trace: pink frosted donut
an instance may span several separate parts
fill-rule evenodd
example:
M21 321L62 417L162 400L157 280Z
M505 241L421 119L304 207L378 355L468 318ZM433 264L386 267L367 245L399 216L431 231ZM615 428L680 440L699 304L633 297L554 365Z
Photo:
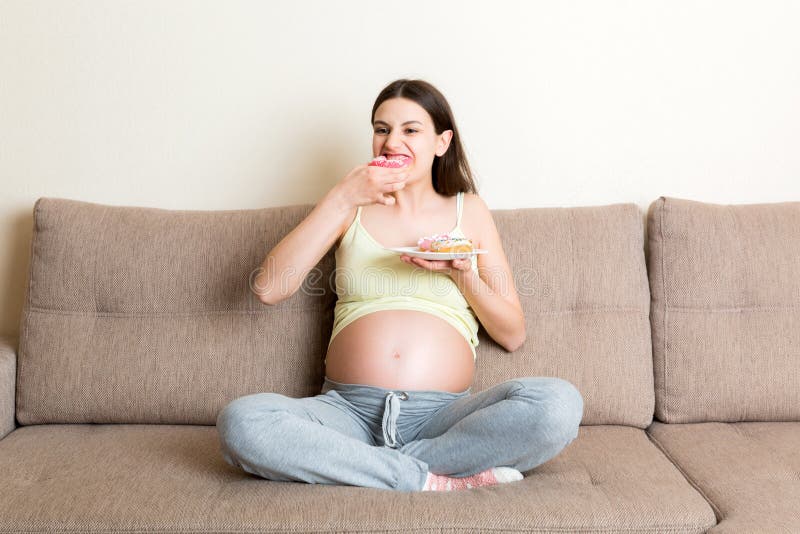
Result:
M432 236L428 237L428 236L420 238L418 241L418 249L422 251L431 251L432 243L440 241L445 241L450 239L450 236L446 233L442 234L436 234Z
M458 237L451 237L450 239L439 241L434 241L431 245L431 250L434 252L471 252L473 249L473 244L470 239Z
M463 237L457 237L444 233L422 238L418 240L418 248L420 251L439 252L471 252L473 249L473 244L471 240Z
M382 155L375 158L368 163L368 166L375 166L391 168L399 168L407 166L410 162L410 158L406 156L392 156L390 159L383 155Z

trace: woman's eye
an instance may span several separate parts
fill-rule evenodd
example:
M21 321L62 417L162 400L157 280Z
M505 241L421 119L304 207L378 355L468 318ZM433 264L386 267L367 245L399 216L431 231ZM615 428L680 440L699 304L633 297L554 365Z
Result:
M380 128L375 130L375 133L378 134L384 133L387 130L384 128ZM407 131L405 132L412 132L416 133L418 131L415 129L410 128L405 130Z

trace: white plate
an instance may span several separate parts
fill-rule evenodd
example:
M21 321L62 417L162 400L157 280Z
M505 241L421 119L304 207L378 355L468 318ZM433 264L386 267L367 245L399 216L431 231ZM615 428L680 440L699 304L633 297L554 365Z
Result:
M475 249L470 252L425 252L417 250L417 247L394 247L385 249L401 254L406 254L413 257L417 257L430 260L445 260L465 258L489 252L488 250L482 249Z

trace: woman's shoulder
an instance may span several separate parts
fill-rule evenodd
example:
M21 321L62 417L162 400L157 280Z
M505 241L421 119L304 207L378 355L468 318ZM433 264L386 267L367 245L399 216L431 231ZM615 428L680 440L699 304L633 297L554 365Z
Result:
M469 192L463 192L463 214L469 214L470 219L477 219L475 218L485 219L486 216L491 217L491 213L489 208L485 201L478 194Z
M489 207L485 202L478 194L469 192L463 192L462 219L462 231L476 243L476 247L481 249L484 241L483 230L487 228L487 224L491 221L492 217Z
M467 192L462 193L464 205L467 205L467 203L479 203L485 206L485 202L483 200L477 193Z

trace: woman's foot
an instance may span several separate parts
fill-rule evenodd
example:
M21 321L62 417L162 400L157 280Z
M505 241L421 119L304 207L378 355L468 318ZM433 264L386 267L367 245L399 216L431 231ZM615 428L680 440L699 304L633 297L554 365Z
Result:
M447 491L494 485L521 480L523 477L522 473L515 469L508 467L493 467L482 472L466 477L451 477L444 475L438 475L428 472L427 478L422 491Z

